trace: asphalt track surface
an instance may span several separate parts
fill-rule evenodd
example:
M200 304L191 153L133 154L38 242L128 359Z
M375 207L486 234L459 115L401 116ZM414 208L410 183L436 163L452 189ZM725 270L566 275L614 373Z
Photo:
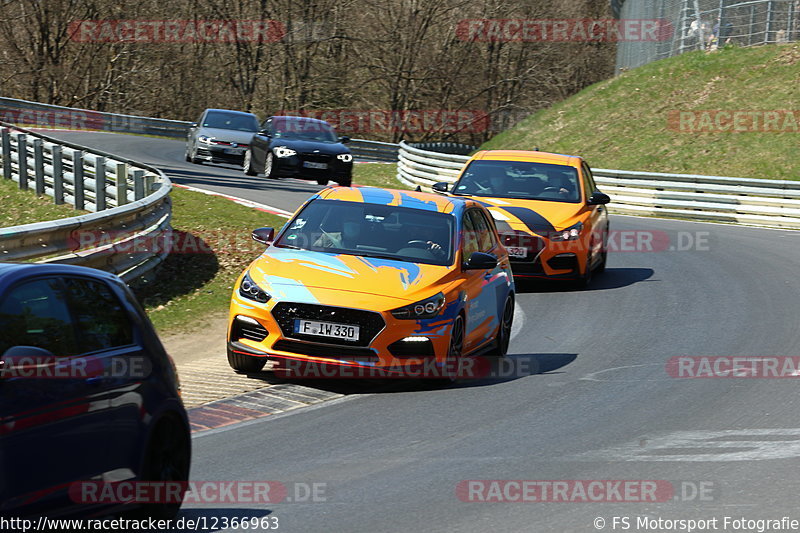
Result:
M323 483L316 502L285 501L271 505L185 506L181 516L215 518L278 517L281 531L301 532L454 531L687 531L690 524L645 528L638 519L715 519L704 531L757 531L758 524L726 524L723 519L800 519L796 496L800 490L800 402L795 378L675 378L666 370L670 358L681 356L800 356L799 301L800 233L795 232L645 218L612 216L612 230L655 236L657 251L617 251L609 254L608 270L583 292L544 285L521 287L510 354L494 377L438 388L428 383L376 384L374 390L299 411L195 435L192 477L197 480L277 480L289 487L289 499L302 499L304 484ZM68 133L64 138L160 166L176 182L226 193L290 210L319 187L313 182L251 178L232 168L184 163L182 142L106 134ZM462 501L464 494L477 499L493 495L493 487L504 487L508 497L518 497L515 485L473 485L473 492L459 493L456 488L466 480L584 480L637 480L669 481L675 492L656 492L657 501L583 501L598 496L619 500L613 486L602 494L595 487L585 499L570 485L565 501L513 503ZM540 497L540 490L524 497Z

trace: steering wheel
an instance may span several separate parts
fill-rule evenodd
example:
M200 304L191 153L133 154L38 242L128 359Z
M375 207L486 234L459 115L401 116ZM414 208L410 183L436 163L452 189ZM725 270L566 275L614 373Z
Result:
M407 242L408 247L430 249L430 244L429 246L428 241L420 240L412 240Z
M331 248L332 247L337 248L343 248L343 243L341 237L329 233L320 227L320 231L329 239L332 244Z

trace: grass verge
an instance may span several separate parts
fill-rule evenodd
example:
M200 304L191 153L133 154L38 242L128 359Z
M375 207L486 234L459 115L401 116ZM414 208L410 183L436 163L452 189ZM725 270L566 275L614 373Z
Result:
M0 227L6 227L75 216L88 213L88 211L78 210L69 205L55 205L52 198L48 196L38 196L32 191L20 190L18 184L9 179L0 178Z
M660 172L690 173L739 177L800 180L800 160L797 156L800 130L781 122L781 131L724 131L698 132L675 121L676 115L682 111L760 111L793 110L799 122L800 82L800 43L749 48L727 47L712 53L698 51L651 63L589 87L565 101L538 112L513 128L499 134L485 143L483 149L532 149L536 147L544 151L583 155L593 167Z

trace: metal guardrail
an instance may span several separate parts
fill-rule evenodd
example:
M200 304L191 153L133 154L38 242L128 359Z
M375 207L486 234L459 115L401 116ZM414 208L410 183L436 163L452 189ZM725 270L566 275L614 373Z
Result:
M22 189L34 189L37 193L51 196L57 204L67 203L91 213L63 219L0 228L0 261L31 261L75 264L97 268L118 274L127 282L145 274L162 261L169 252L171 208L170 196L171 182L159 169L119 158L107 153L53 139L41 134L0 122L0 163L3 179L13 180Z
M671 217L698 220L795 229L800 229L800 181L791 181L626 171L606 169L594 169L593 174L596 182L612 199L609 209L610 213ZM428 190L436 182L454 182L468 157L421 150L401 141L399 146L397 179L407 185Z
M96 130L112 132L152 135L185 140L193 122L152 118L140 116L110 113L58 106L16 99L0 97L0 122L11 123L29 127L42 128L54 128L78 130ZM397 144L357 139L352 139L349 144L354 157L358 160L367 162L374 161L394 162L397 158Z

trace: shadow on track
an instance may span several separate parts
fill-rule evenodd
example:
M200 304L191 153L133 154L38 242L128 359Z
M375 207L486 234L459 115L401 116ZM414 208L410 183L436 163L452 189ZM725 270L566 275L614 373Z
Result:
M555 280L515 279L517 293L540 293L563 292L582 292L615 289L621 288L649 280L654 275L654 270L650 268L607 268L604 273L595 275L588 287L580 288L571 280Z
M248 374L248 377L261 380L271 384L293 384L345 395L408 392L482 386L489 386L496 383L505 382L534 375L554 373L577 359L577 353L544 353L540 354L510 354L505 357L492 357L478 356L466 358L462 364L461 376L454 384L446 380L415 377L354 378L346 379L321 376L313 378L295 378L283 377L271 371L265 371Z

